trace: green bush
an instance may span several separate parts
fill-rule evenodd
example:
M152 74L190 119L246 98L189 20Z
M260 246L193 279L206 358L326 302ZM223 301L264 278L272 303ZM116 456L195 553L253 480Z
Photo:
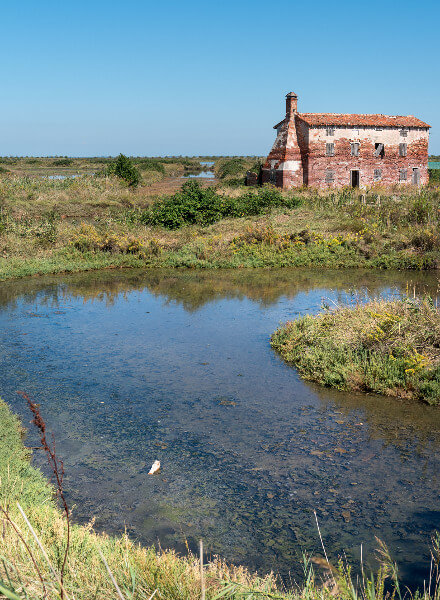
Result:
M292 208L298 205L299 198L286 198L277 189L270 187L259 188L257 192L250 190L237 198L233 198L220 195L211 187L203 189L197 181L189 181L184 183L180 191L170 197L166 197L157 201L148 209L140 213L140 221L148 225L161 226L170 229L176 229L186 224L196 224L204 226L209 225L223 218L249 216L263 214L276 207Z
M439 184L440 184L440 169L428 169L429 181L430 183Z
M145 158L146 159L141 159L136 162L140 169L151 171L155 171L165 175L165 168L163 163L157 159Z
M63 159L58 159L53 161L52 164L54 166L70 166L73 164L73 160L68 158L61 158Z
M225 161L221 163L217 171L217 175L219 179L223 180L229 177L235 177L240 176L244 178L246 169L246 165L244 159L238 158L234 158Z
M138 185L140 181L140 175L139 170L135 167L130 159L121 153L114 162L107 167L106 174L110 175L114 175L126 181L128 185L134 187Z

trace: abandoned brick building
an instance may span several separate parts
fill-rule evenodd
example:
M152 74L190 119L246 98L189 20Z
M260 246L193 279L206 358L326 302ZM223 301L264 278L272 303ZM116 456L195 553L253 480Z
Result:
M273 128L277 130L277 137L262 169L262 183L271 183L279 187L288 188L305 185L317 187L365 187L380 183L389 184L421 185L428 182L428 139L430 126L414 116L388 116L380 114L297 113L297 97L293 92L286 95L286 117Z

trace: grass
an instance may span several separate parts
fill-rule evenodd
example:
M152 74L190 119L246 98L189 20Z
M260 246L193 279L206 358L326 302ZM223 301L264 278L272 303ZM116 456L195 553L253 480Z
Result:
M261 188L230 187L226 181L181 186L183 181L168 174L177 165L170 159L133 159L140 170L142 161L153 166L149 172L161 180L141 184L134 190L116 177L85 176L74 179L55 180L11 174L0 174L0 280L37 274L82 271L99 268L142 267L227 268L260 267L312 267L327 268L434 269L440 267L440 189L435 182L420 190L410 188L376 188L362 194L359 190L319 191L308 189L281 191L269 187ZM192 159L182 159L178 165L182 174Z
M305 316L281 326L272 336L271 344L285 360L293 364L304 378L342 390L366 391L404 398L420 400L436 405L440 405L440 313L430 298L406 298L396 300L376 300L350 307L340 307L315 316Z
M217 557L202 565L200 559L190 553L184 558L173 552L141 547L124 535L118 537L94 533L92 522L84 526L70 524L70 545L66 545L67 526L65 514L57 507L54 489L37 469L30 465L30 451L23 445L23 428L4 402L0 399L0 517L2 524L0 539L0 596L14 600L26 599L31 600L46 599L145 600L155 598L163 600L254 600L258 599L277 600L383 600L403 597L397 568L384 545L379 543L380 566L376 575L362 573L357 579L352 576L350 567L341 559L334 567L329 561L323 544L323 558L316 557L313 562L319 567L320 576L309 559L305 558L303 566L304 579L287 589L271 574L261 578L241 567L228 565ZM438 599L440 544L438 537L433 537L432 566L428 584L422 592L406 593L407 597L423 600ZM68 553L62 586L60 576L67 546Z

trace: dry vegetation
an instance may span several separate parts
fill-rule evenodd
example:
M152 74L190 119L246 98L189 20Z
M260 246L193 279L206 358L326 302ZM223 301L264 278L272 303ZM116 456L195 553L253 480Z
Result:
M240 177L255 159L218 160L215 167L219 179L199 182L200 190L206 190L194 205L194 194L180 191L184 179L173 176L191 167L192 158L179 162L160 162L156 159L139 159L137 165L143 177L139 186L131 187L116 177L93 175L58 180L7 173L0 175L0 280L34 274L76 271L108 267L155 266L201 268L277 267L286 266L363 267L413 269L437 268L440 263L440 189L435 182L423 191L411 188L374 189L364 193L357 190L342 190L337 193L304 189L281 192L268 188L259 191L238 185L234 164L239 162ZM213 218L208 209L216 203L227 205L228 210L219 210ZM153 225L160 211L163 225ZM146 180L146 173L151 173L154 181Z

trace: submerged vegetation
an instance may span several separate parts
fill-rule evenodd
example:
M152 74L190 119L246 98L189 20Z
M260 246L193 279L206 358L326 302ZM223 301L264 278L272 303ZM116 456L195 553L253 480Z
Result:
M304 378L342 390L366 391L404 398L412 398L425 401L431 404L440 404L440 313L430 298L406 298L397 300L376 300L351 307L343 307L314 316L304 316L281 327L272 335L271 344L285 360L292 363Z
M182 178L187 171L201 165L200 160L184 158L134 158L129 160L121 155L118 159L50 159L50 163L72 161L74 165L57 167L64 173L76 167L94 169L94 174L62 179L18 175L19 169L42 169L41 163L49 159L1 159L7 169L15 170L0 175L0 280L27 275L112 267L189 267L193 268L294 267L429 269L440 266L440 189L435 182L423 189L405 188L377 188L364 192L348 189L338 191L303 189L284 191L271 187L247 188L231 181L238 168L250 169L256 158L237 158L216 160L215 169L219 180L183 183Z
M200 557L190 553L184 558L174 552L142 547L124 535L118 537L94 533L93 521L83 526L70 523L70 509L65 506L62 463L54 452L54 446L47 442L46 427L36 404L29 403L54 477L55 487L51 486L39 471L30 465L30 451L23 444L23 431L18 420L0 399L0 424L3 432L0 438L0 518L3 526L0 541L0 596L12 600L62 599L129 600L199 600L250 600L258 598L265 600L301 600L312 598L319 600L382 600L409 596L399 583L399 572L385 545L378 541L378 571L374 575L361 569L361 574L356 578L344 559L329 560L323 546L323 557L303 558L303 579L287 587L272 574L262 577L249 573L245 568L228 565L216 557L202 564ZM429 582L421 592L413 592L415 599L428 600L439 598L439 584L440 540L435 534L432 543L432 564ZM56 506L56 494L61 500L62 510Z

